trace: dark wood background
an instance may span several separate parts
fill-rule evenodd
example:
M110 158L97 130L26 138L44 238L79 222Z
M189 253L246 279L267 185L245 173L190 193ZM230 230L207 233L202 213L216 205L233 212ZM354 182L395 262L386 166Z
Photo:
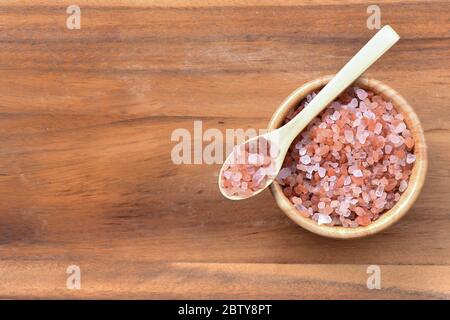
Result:
M296 87L317 77L336 72L375 32L366 28L368 1L287 1L283 6L272 0L260 1L77 1L82 10L81 30L66 29L66 8L74 1L0 1L0 298L114 298L450 298L450 105L450 3L446 1L377 1L382 13L382 24L391 24L401 36L401 41L366 73L392 86L413 105L425 129L430 161L425 187L414 207L401 222L379 235L361 240L341 241L322 238L296 226L277 207L269 191L245 202L230 202L220 196L216 183L219 165L174 165L170 158L171 134L175 128L193 129L193 120L202 120L205 128L265 128L276 106ZM382 267L382 290L368 290L366 268L373 263ZM78 264L82 274L80 291L66 289L66 267Z

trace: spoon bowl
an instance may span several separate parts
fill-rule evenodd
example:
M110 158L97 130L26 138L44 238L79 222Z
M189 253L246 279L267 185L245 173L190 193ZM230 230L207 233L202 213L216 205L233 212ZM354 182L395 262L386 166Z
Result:
M278 146L280 145L279 138L279 130L275 130L259 136L253 137L247 140L240 145L235 147L225 161L219 173L219 188L224 197L228 198L230 200L240 200L249 198L237 195L230 195L227 191L222 182L222 178L224 174L224 172L233 161L238 148L244 148L248 145L252 143L256 143L260 138L267 140L270 147ZM249 196L254 196L260 193L272 183L276 176L276 173L280 170L284 160L284 156L276 156L272 158L273 160L273 165L275 174L272 176L267 176L265 183L263 184ZM283 155L285 155L289 146L287 145Z

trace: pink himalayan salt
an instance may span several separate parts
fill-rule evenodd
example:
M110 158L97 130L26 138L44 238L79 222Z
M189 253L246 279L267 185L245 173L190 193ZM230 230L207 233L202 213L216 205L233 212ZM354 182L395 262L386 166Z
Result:
M415 162L416 158L417 157L413 154L407 154L406 158L406 162L407 164L411 164L411 163Z
M332 222L332 218L328 215L322 214L318 214L318 216L317 221L319 225L324 224L328 224Z
M283 167L275 181L282 185L284 193L295 205L301 215L313 219L319 224L348 227L367 226L386 211L393 207L407 187L415 159L413 137L403 121L404 117L393 108L391 103L369 91L358 88L349 88L316 117L293 142L284 161ZM296 109L291 111L285 119L286 124L306 106L307 101L303 100Z
M306 165L310 163L311 161L311 157L309 155L305 155L300 158L301 163Z
M368 93L364 90L359 88L355 88L355 92L358 98L358 99L362 101L368 97Z
M221 181L223 187L228 196L250 197L255 192L264 187L268 178L273 179L276 173L274 159L271 157L276 153L273 147L270 146L267 140L261 138L252 143L248 143L243 146L237 146L234 151L232 157L225 163ZM291 170L287 168L283 168L280 172L282 178L285 179L289 178L291 174Z

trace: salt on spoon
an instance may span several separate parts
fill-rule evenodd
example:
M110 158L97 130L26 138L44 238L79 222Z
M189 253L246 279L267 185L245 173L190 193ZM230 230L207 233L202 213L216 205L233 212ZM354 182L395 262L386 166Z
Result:
M225 161L221 169L218 182L221 193L230 200L240 200L249 198L259 193L272 183L281 167L290 145L300 132L330 103L349 86L369 67L398 41L400 37L388 24L375 34L366 44L336 75L315 97L309 97L308 105L293 119L282 127L268 133L252 138L237 146ZM245 183L245 192L241 194L235 194L235 190L241 187L240 183ZM241 171L245 168L244 173L248 173L244 180ZM248 161L249 156L252 161L257 163L257 167ZM227 179L223 174L226 173ZM309 161L305 158L305 162Z

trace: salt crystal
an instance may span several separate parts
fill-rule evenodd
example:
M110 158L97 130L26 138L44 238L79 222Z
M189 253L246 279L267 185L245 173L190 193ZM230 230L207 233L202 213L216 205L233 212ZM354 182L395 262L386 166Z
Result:
M368 110L368 108L365 102L363 101L362 100L359 104L360 111L364 112L364 111Z
M392 134L388 137L389 139L392 143L397 144L401 142L399 141L401 141L399 136L394 134Z
M400 183L399 187L399 191L402 192L406 190L408 183L404 180L403 179Z
M274 177L276 174L277 173L276 168L274 163L271 163L269 166L265 167L265 174L270 177Z
M377 122L374 129L374 133L378 135L381 133L382 129L382 124L378 122Z
M348 105L347 104L348 108L353 109L357 107L358 106L358 102L356 98L355 99L354 97Z
M370 197L369 194L368 194L365 192L362 193L363 200L367 203L370 201Z
M365 144L366 140L369 135L369 133L367 131L363 130L358 130L357 133L357 137L358 141L362 144Z
M292 197L291 200L294 204L302 204L302 199L298 197Z
M388 114L383 114L382 117L383 120L387 122L391 122L392 120L392 116Z
M299 211L308 213L308 211L306 207L304 205L300 204L295 204L294 207Z
M333 208L337 208L339 205L339 201L335 200L332 200L330 204L331 207Z
M231 179L232 173L232 172L228 170L224 172L224 177L227 179Z
M317 171L319 175L321 178L325 177L326 173L326 169L325 169L321 167L319 167Z
M253 181L257 184L259 184L264 178L266 173L264 168L259 168L255 173L253 176Z
M241 183L240 180L235 181L237 180L231 180L231 185L234 187L239 187Z
M374 205L375 207L381 209L379 208L383 208L386 203L386 200L381 199L377 199L374 201Z
M236 172L231 176L231 180L235 181L239 181L241 180L243 176L241 172Z
M355 209L355 213L359 216L365 215L365 213L366 213L364 209L360 207L356 207Z
M291 170L288 168L283 168L279 171L278 178L285 180L284 179L287 177L291 175Z
M335 121L339 120L341 115L339 111L336 110L330 117L331 119Z
M394 131L397 133L402 133L406 128L406 126L404 122L399 123L395 128Z
M358 120L359 118L361 120L363 117L363 113L361 111L357 111L355 114Z
M368 110L363 112L363 116L369 119L375 119L376 117L374 113Z
M353 176L358 177L362 177L363 175L362 171L358 169L358 170L353 171Z
M389 159L390 163L397 163L398 159L395 155L390 155Z
M353 143L354 139L353 131L349 130L345 130L344 133L346 141L350 143Z
M301 157L300 160L302 163L306 165L310 163L311 161L311 159L309 155L305 155Z
M349 208L349 204L346 202L341 202L339 207L339 211L342 213L343 213Z
M375 194L377 197L381 197L383 194L384 189L384 185L381 183L379 183L377 188Z
M348 210L344 210L346 211L342 213L342 216L345 217L349 217L351 213L351 211L347 209Z
M406 157L406 163L410 164L415 162L416 158L417 157L413 154L408 153Z
M350 176L347 176L344 181L344 185L347 186L351 184L351 180Z
M391 145L387 144L385 147L385 152L386 154L390 154L391 153L393 148L392 147Z
M353 173L357 168L358 167L354 165L350 165L352 166L349 166L347 170L349 174L353 174Z
M252 165L254 165L258 163L258 154L254 153L250 153L248 157L248 163Z
M408 177L411 173L411 166L415 158L413 153L414 141L411 134L403 120L403 116L395 110L390 102L372 92L359 88L353 88L355 96L351 93L340 97L342 104L337 100L331 103L323 113L311 121L305 130L298 136L287 155L283 166L286 170L278 174L278 182L284 184L283 191L303 216L311 218L321 224L340 225L347 227L366 226L395 205L400 197L400 193L406 190ZM312 98L312 92L309 98L303 100L295 112L294 116L300 112ZM235 190L242 193L242 185ZM287 121L294 117L290 114ZM316 208L319 212L313 213Z

